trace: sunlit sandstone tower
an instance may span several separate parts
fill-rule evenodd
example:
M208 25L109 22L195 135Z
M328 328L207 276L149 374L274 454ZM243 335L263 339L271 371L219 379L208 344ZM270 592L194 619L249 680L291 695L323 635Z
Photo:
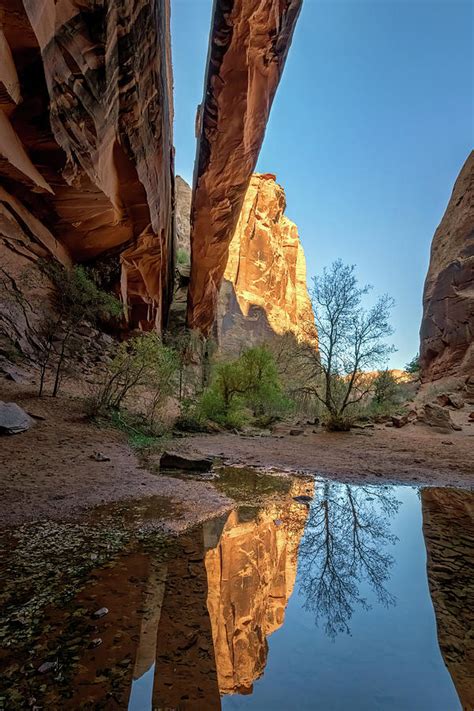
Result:
M224 351L236 354L240 352L242 345L257 344L288 333L317 347L317 336L313 312L306 281L306 260L296 225L285 216L286 200L284 190L276 181L276 177L271 174L253 174L247 189L238 222L229 247L229 255L219 296L218 305L217 331L219 344Z

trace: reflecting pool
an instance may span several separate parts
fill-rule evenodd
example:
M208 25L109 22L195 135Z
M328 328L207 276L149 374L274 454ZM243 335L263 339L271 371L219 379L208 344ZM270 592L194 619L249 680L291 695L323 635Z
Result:
M32 547L27 531L11 532L4 540L4 605L1 697L5 708L86 709L228 709L352 711L453 711L474 708L474 656L472 595L474 494L450 489L347 485L325 481L275 477L273 488L269 476L253 482L242 506L179 537L149 534L127 537L120 527L96 537L94 526L73 536L86 535L80 546L67 544L62 560L60 540L67 541L66 533L50 527L40 555L28 562ZM47 583L35 578L34 568L49 562L54 583L47 596L35 593ZM82 578L71 565L78 553L93 561L88 570L80 556ZM238 488L238 472L231 470L231 485ZM253 507L251 493L262 494ZM61 564L68 573L58 577ZM104 534L110 538L104 550ZM37 587L27 588L33 578Z

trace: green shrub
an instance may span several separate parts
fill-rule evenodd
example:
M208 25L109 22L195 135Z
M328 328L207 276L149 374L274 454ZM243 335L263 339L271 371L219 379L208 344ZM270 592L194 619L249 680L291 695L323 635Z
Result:
M176 258L177 264L182 265L189 265L190 263L190 257L189 253L185 250L181 248L177 250Z
M198 408L203 418L225 426L238 428L255 417L281 414L290 408L289 400L284 396L273 355L264 345L245 350L238 359L220 363L215 367L210 386L203 392L198 404Z
M388 405L397 403L398 388L398 384L396 379L390 371L386 369L379 372L373 383L374 394L373 397L374 402L379 405L386 404Z
M420 358L419 354L416 354L413 358L405 367L406 372L410 374L417 375L419 375L420 369Z

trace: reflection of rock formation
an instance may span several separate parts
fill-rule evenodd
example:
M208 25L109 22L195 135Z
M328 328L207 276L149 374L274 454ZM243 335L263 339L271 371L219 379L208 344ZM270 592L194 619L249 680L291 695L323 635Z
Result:
M298 338L317 344L317 339L313 313L306 282L306 261L296 225L284 215L286 204L284 189L275 182L275 176L268 174L254 174L246 193L239 219L229 247L229 254L218 304L218 331L220 344L226 352L238 352L244 344L266 341L276 334L292 333Z
M474 494L446 489L426 489L421 491L423 518L423 529L427 553L427 568L429 585L437 623L437 631L440 648L464 709L470 711L474 708L474 613L472 605L473 587L474 554L473 540L474 530Z
M207 602L211 623L220 694L239 693L251 693L254 681L262 675L267 661L268 646L266 638L283 624L286 606L295 582L297 563L297 551L307 515L307 508L293 502L284 509L271 505L248 516L233 512L228 518L217 546L207 551L205 558L208 584Z
M19 668L25 656L38 666L47 659L59 664L61 679L37 675L28 681L28 697L34 695L41 707L54 709L103 708L127 708L131 711L141 711L148 708L191 709L220 709L220 695L237 691L250 693L254 681L264 672L268 650L266 637L283 624L286 606L295 582L297 552L308 512L307 506L296 503L291 497L296 494L311 493L312 483L267 476L259 483L254 481L246 492L252 500L268 502L257 508L253 505L213 520L162 545L162 539L147 538L146 549L132 548L95 570L65 607L49 608L44 619L45 627L37 639L47 640L47 645L35 645L33 655L30 647L6 649L1 661ZM108 607L106 614L95 616L94 611ZM11 692L16 680L9 676ZM275 488L270 491L272 478Z
M423 380L430 381L446 376L473 374L474 368L474 152L471 152L455 184L453 192L444 216L433 238L429 270L426 279L423 299L424 311L420 334L421 344L421 367Z
M218 293L226 265L228 247L236 226L249 180L256 164L272 103L284 66L301 5L303 0L261 0L257 3L250 0L215 0L203 102L197 121L198 150L195 169L192 214L192 266L188 314L189 325L208 333L215 319Z
M206 603L207 587L202 528L182 538L168 563L166 586L156 638L156 659L153 692L153 708L164 709L220 709L220 701L216 670L216 663L212 641L211 624Z

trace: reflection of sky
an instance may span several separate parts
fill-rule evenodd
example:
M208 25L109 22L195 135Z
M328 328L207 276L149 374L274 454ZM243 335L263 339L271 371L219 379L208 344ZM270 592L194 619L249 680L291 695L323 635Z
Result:
M355 609L350 622L351 635L339 634L333 642L326 637L321 623L315 628L313 613L303 609L304 599L298 592L299 577L287 608L284 625L270 637L268 662L263 677L255 683L252 696L229 696L222 699L224 710L250 708L262 711L284 711L308 709L315 711L458 711L461 707L451 679L442 659L437 641L435 617L429 593L426 572L426 554L422 532L421 505L416 490L406 487L393 487L392 491L402 504L391 525L391 532L400 538L397 544L388 548L396 560L386 587L397 599L397 605L386 608L379 604L367 584L361 583L360 591L372 606L372 610Z
M128 707L128 711L151 711L152 707L152 701L155 667L154 663L142 676L137 679L132 681L132 685Z

